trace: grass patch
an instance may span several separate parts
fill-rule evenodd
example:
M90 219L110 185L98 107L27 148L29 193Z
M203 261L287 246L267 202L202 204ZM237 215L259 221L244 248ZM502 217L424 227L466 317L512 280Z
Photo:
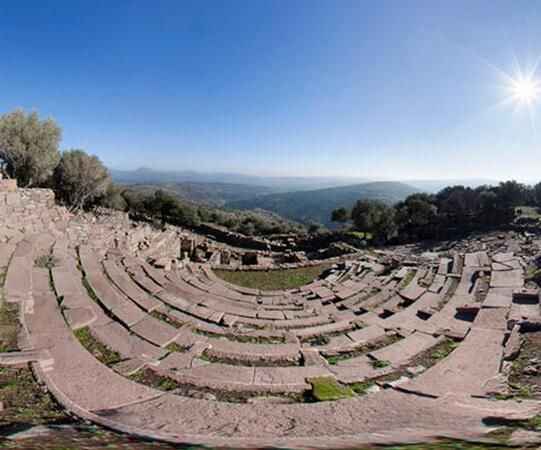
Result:
M515 208L515 215L517 219L523 218L532 219L536 220L541 219L541 216L539 208L535 207L527 206L520 206Z
M364 395L367 393L368 389L374 386L376 384L372 381L367 381L363 382L359 382L350 384L347 386L354 392L358 395Z
M30 369L26 368L3 368L0 372L0 402L3 403L4 409L0 415L0 429L3 427L12 427L18 423L29 424L49 423L67 419L67 416L49 394L44 391L35 380Z
M527 270L525 275L526 281L533 281L538 282L541 278L541 269L534 266L530 266Z
M331 341L329 336L325 335L318 335L316 336L315 336L305 340L305 342L309 343L312 346L324 346L330 344Z
M172 352L186 352L188 349L188 347L186 347L182 346L175 342L172 342L165 347L167 351Z
M168 377L160 375L148 368L144 368L127 377L136 382L164 391L171 391L177 389L180 385L174 380Z
M446 358L453 350L457 348L459 344L451 339L448 339L443 342L435 347L431 353L431 358L436 360L440 360Z
M5 302L0 302L0 352L5 352L14 351L18 349L17 337L20 326L18 320L18 306L15 304L9 304Z
M340 361L349 358L342 356L344 355L334 355L326 357L327 362L331 365L335 365Z
M316 401L333 401L353 397L355 394L351 388L340 384L332 377L319 377L308 380L312 386L312 390L311 394Z
M149 314L153 317L157 319L167 323L178 329L182 327L185 324L161 312L154 310Z
M82 283L86 290L90 298L95 302L99 304L100 303L99 299L90 285L88 281L84 275L83 275L82 279Z
M538 401L541 397L541 363L539 360L539 350L541 343L541 332L530 332L522 334L522 344L518 356L513 360L508 379L508 397L513 397L525 399L536 398Z
M318 277L331 266L324 264L319 266L280 270L258 271L232 271L216 270L215 273L218 277L232 284L248 288L266 290L280 290L297 288L309 283Z
M374 360L372 363L373 368L378 369L385 368L389 366L390 366L390 362L386 360Z
M227 338L227 339L232 341L244 343L263 344L281 344L285 342L284 338L278 336L274 337L270 336L256 336L237 334L219 334L199 329L194 329L193 332L200 335L215 339Z
M110 366L121 361L121 358L119 353L112 350L94 338L90 332L88 327L77 329L74 333L79 342L102 363L108 366Z
M356 231L350 231L346 233L348 235L356 238L362 240L366 239L367 240L372 240L373 236L372 233L368 232Z
M541 415L537 415L526 421L525 427L530 430L535 431L541 431Z
M328 354L324 349L322 352L325 358L330 365L335 365L341 361L348 360L375 351L399 341L403 338L397 334L393 334L361 345L350 351L345 352L341 352L337 354L332 353Z
M509 386L512 390L512 394L509 398L516 398L529 399L534 397L534 391L533 387L528 385L522 384L509 383Z
M403 289L409 285L413 280L414 279L416 274L416 270L409 270L406 276L401 280L399 289Z

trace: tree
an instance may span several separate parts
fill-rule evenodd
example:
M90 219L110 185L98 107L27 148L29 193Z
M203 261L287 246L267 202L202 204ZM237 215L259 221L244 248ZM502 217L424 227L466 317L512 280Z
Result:
M532 190L532 194L533 200L536 206L541 207L541 182L533 186Z
M348 221L349 219L349 213L347 209L343 207L342 207L332 210L331 219L334 222L344 223Z
M111 179L107 169L96 156L89 155L82 150L74 149L63 152L60 162L54 172L54 182L57 194L61 200L70 206L72 210L80 210L89 204L96 198L105 194L110 183Z
M513 208L524 204L526 199L526 186L513 180L511 181L501 182L497 188L497 192L499 203L504 207Z
M148 206L147 209L149 209L153 215L159 215L162 225L169 221L173 220L179 216L180 205L176 198L172 195L160 189L155 191L154 196L149 198Z
M5 174L12 178L16 178L20 186L27 187L35 186L47 180L52 174L60 159L58 147L61 136L61 130L54 120L50 119L40 120L36 112L27 114L20 109L10 113L5 114L0 117L0 167Z
M117 210L124 211L128 209L128 202L124 196L125 192L121 187L111 182L103 195L96 199L96 204L97 204L103 207Z
M395 220L395 209L380 201L374 200L358 200L351 211L351 217L357 230L365 232L370 232L378 241L388 241L396 232L397 228Z
M322 225L318 223L314 222L310 222L308 225L308 232L309 234L313 234L320 233L322 230Z
M437 213L437 207L434 205L432 196L422 193L416 193L418 194L413 194L407 197L405 201L398 204L396 208L400 211L397 213L401 221L405 225L409 225L413 227L423 227L433 222Z

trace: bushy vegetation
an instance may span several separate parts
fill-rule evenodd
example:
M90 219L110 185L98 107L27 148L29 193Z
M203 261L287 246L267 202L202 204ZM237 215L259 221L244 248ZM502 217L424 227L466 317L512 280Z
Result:
M372 233L377 240L384 242L397 238L402 241L426 239L440 239L467 232L509 225L522 210L529 212L528 218L532 218L532 208L541 207L541 182L534 186L529 186L513 181L507 181L495 186L482 186L475 188L460 186L448 186L436 194L417 193L409 196L403 201L391 206L372 200L359 200L347 215L352 224L353 229ZM342 211L335 210L332 218L344 220L344 215Z
M286 220L273 214L255 211L231 211L192 203L182 200L175 194L159 189L149 192L143 192L130 188L124 188L120 194L125 204L125 210L129 212L136 217L159 220L162 224L166 223L193 228L203 223L212 223L249 236L294 233L305 231L303 226ZM106 196L101 200L107 202L110 197Z

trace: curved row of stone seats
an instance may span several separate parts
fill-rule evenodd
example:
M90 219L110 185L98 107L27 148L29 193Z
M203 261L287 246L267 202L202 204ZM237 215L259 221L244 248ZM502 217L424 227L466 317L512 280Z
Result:
M149 315L121 291L112 284L106 276L102 266L96 255L89 247L81 246L79 249L79 255L82 267L85 273L85 278L100 303L110 315L114 316L117 320L131 331L141 338L159 347L164 347L173 342L178 334L178 330L172 326Z
M352 325L350 321L341 321L341 322L325 326L317 327L308 330L304 329L300 329L297 333L299 337L304 338L316 336L323 334L342 332L350 329ZM342 339L339 344L334 345L334 344L319 347L320 349L329 351L331 350L338 351L342 350L343 351L350 350L356 346L356 342L342 335ZM333 340L337 340L337 338L332 338Z
M351 326L350 322L344 321L339 323L331 325L330 327L324 328L313 329L305 330L301 330L298 334L302 337L323 334L331 332L343 331L349 329ZM81 255L85 252L81 249ZM265 352L260 352L260 354ZM239 353L239 351L236 352ZM257 355L252 355L255 356Z
M306 377L311 376L334 375L326 369L282 368L261 368L253 369L222 364L208 364L203 368L191 366L196 355L182 355L172 354L153 365L153 369L181 382L201 387L245 391L263 391L293 393L298 393L306 390L309 386L306 382ZM270 360L276 359L282 361L288 358L294 360L294 355L299 353L299 345L267 346L259 344L244 344L228 343L217 340L213 343L209 343L209 355L234 359L236 355L239 360L249 359ZM118 325L112 329L110 322L107 327L90 327L98 339L107 343L110 347L123 355L127 353L126 349L119 348L118 331L122 329ZM143 351L148 349L132 345L127 356L144 361L145 355L132 354L133 350ZM92 267L88 260L92 258L87 254L87 249L81 248L80 253L84 266ZM246 383L246 375L254 373L253 383ZM365 376L360 374L355 378L348 374L349 379L363 380ZM203 342L192 335L189 340L193 342ZM183 345L187 342L177 338L176 342ZM236 381L231 381L231 374L237 375ZM98 268L95 263L94 271ZM276 350L270 351L273 346ZM107 292L102 290L102 295Z
M418 311L423 311L427 308L435 307L448 293L443 291L444 295L439 294L431 295L428 293L421 297L421 303L417 304L417 302L412 305L414 309L407 310L389 318L393 322L397 325L401 322L403 327L411 327L416 330L432 334L441 333L456 337L464 337L471 324L470 320L464 320L460 317L457 317L457 308L461 307L468 304L474 303L475 299L476 285L479 281L473 277L480 271L476 268L464 268L458 285L441 308L425 320L419 317ZM418 309L415 317L409 312ZM407 318L408 322L402 322L401 317ZM447 289L451 289L450 282Z
M150 335L146 327L150 328L147 324L148 317L135 322L134 324L130 324L128 320L123 319L127 309L131 309L135 306L122 299L119 292L114 291L113 287L106 287L107 281L99 272L99 266L92 254L87 248L81 247L80 252L81 260L87 271L87 278L96 293L100 299L108 295L114 296L115 300L111 303L110 300L103 301L104 305L109 305L108 311L130 328L132 332L162 347L173 340L181 346L185 346L187 342L181 339L177 330L172 331L172 327L167 326L170 332L166 334L167 339L163 342ZM255 360L264 355L275 354L278 358L283 359L284 353L282 350L277 348L275 352L263 349L249 344L235 343L236 352L239 356L243 354L250 358ZM123 279L122 282L126 290L125 295L136 303L140 304L144 302L153 309L163 309L157 298L152 296L146 292L148 298L144 301L142 296L145 292L141 290L136 292L138 298L131 298L128 294L133 288L138 289L137 286L128 279ZM110 320L106 320L108 327L97 329L93 326L90 328L103 340L103 331L111 331L116 338L123 328L117 324L113 325ZM112 260L106 260L102 262L107 273L113 273L119 271L126 276ZM133 357L134 355L116 347L118 345L111 345L111 339L105 339L105 343L112 348L118 351L123 355ZM216 349L216 354L222 353L234 350L231 346L224 345L220 346L218 342ZM290 346L284 356L291 357L291 348ZM111 281L114 283L118 278L112 276ZM155 324L157 319L149 318ZM132 317L136 315L132 313L127 317ZM195 339L192 335L192 339L188 342L193 342ZM107 318L102 312L101 317ZM141 327L141 321L146 325ZM150 354L156 355L155 350ZM58 270L55 267L53 274ZM76 275L70 278L75 280ZM116 305L123 304L121 308ZM159 321L160 325L158 328L163 327ZM142 329L147 332L141 333ZM71 311L67 311L69 316ZM141 347L141 344L135 347ZM204 339L199 337L198 340ZM298 344L296 347L298 352Z
M209 364L193 367L193 362L197 355L188 354L171 354L162 360L155 363L153 369L160 373L166 371L168 376L184 383L207 388L218 388L226 390L284 392L290 393L305 391L309 386L306 382L307 377L312 376L331 375L326 369L292 368L285 369L272 367L266 368L250 368L239 366L232 366L225 364ZM150 327L145 327L145 333L141 333L141 325L146 319L136 320L134 324L130 324L126 317L130 318L134 317L134 313L125 313L134 305L122 299L118 292L108 286L107 281L100 272L99 264L93 252L86 247L80 247L79 254L82 265L86 272L85 276L100 301L109 312L128 326L130 330L150 341L163 345L166 343L157 342ZM91 328L100 341L105 342L114 350L124 355L127 351L122 346L118 331L122 329L117 323L114 328L110 322L104 326ZM144 360L145 355L132 354L133 349L143 352L148 349L138 346L130 345L128 357ZM263 354L268 353L268 348L258 350ZM175 329L175 341L179 333ZM100 318L105 319L103 312ZM247 373L252 376L246 378ZM297 345L296 352L300 351ZM109 300L104 300L107 295Z
M0 274L5 275L5 271L7 271L8 266L13 253L16 247L16 244L6 243L0 243Z
M351 325L350 324L350 323L346 321L342 322L344 323L340 323L337 325L332 325L337 327L336 328L332 328L325 330L315 330L314 335L323 334L325 334L325 332L333 332L342 331ZM301 330L301 334L300 332L301 337L304 336L304 330ZM312 334L308 334L309 336ZM344 327L346 328L341 328Z
M330 285L322 280L320 281L315 281L305 286L298 290L289 290L287 293L291 295L296 295L296 300L295 307L301 308L309 302L317 299L323 302L339 302L344 301L354 295L358 295L360 290L367 286L367 282L359 282L349 285L336 286ZM213 286L196 284L195 286L207 291L219 293L228 297L227 289L223 289L223 283L214 277L212 278L207 275L209 271L207 270L205 274L208 280L214 282ZM262 298L264 294L260 294L258 303L262 303L266 308L271 308ZM191 278L183 277L186 282L193 282ZM201 277L198 281L205 282ZM294 307L288 306L287 309L293 309ZM272 309L277 309L273 305ZM351 288L355 285L355 289Z
M508 334L507 321L511 310L512 294L512 289L522 287L523 280L519 277L512 280L513 286L505 288L500 287L490 288L486 297L472 323L462 344L445 360L434 366L414 380L400 386L400 389L436 397L448 394L459 390L470 395L481 396L488 396L501 391L503 375L501 371L504 346L504 342ZM471 257L466 256L464 264L467 277L472 273L467 268L485 269L491 264L485 252L481 252ZM539 315L539 301L529 313L535 316ZM497 271L493 270L491 276L491 282L499 279ZM459 286L458 296L465 295L465 286ZM501 255L494 255L494 262L505 257ZM511 255L507 255L508 260L519 261ZM514 270L515 264L511 264L506 270ZM479 350L482 349L483 357L479 358ZM493 264L492 268L503 269ZM460 376L463 371L466 376Z
M307 379L318 377L334 377L333 373L325 367L307 366L278 367L274 366L262 367L258 366L252 367L219 363L206 363L194 365L194 359L186 358L187 354L172 353L161 361L154 369L158 374L166 376L182 384L224 391L242 392L247 393L300 394L310 389Z
M503 345L495 338L505 332L505 317L498 308L482 308L463 343L448 357L415 379L396 388L348 400L315 404L278 405L270 409L266 404L238 404L184 397L175 393L167 393L146 387L121 376L99 363L75 340L62 317L62 312L50 287L48 270L33 266L33 257L47 247L47 239L22 242L19 257L30 259L31 298L21 297L24 326L28 334L29 347L47 350L49 357L35 364L36 371L61 403L80 416L116 429L176 442L185 441L219 445L251 446L256 445L316 445L320 436L329 445L341 445L374 441L374 432L385 442L399 438L441 435L464 437L466 430L481 431L480 425L483 417L511 414L525 416L536 414L540 408L527 403L501 402L495 408L494 403L465 397L455 397L458 388L444 384L450 370L445 365L454 359L462 370L458 378L472 384L462 391L474 396L484 392L487 382L496 376L494 358L478 367L473 366L474 354L487 338L489 355L498 355ZM415 332L404 339L354 361L340 362L335 366L318 365L315 357L315 365L291 367L249 367L220 363L207 363L199 358L203 349L207 352L213 348L213 339L195 339L189 352L171 353L156 359L150 366L158 372L177 378L180 382L218 390L259 391L282 393L300 393L309 388L307 379L316 376L331 376L345 383L355 382L380 376L394 368L376 369L370 362L386 351L396 367L405 361L403 357L414 347L430 348L431 342L439 342L438 338ZM107 293L116 293L106 312L119 311L118 294L124 301L139 307L104 271L107 259L103 260L83 247L80 254L88 279L88 267L105 278L92 280ZM68 281L58 294L67 305L80 305L77 301L70 302L65 296L76 294ZM378 335L382 330L367 327L347 334L359 333ZM104 320L116 323L101 310L89 326ZM70 250L56 244L52 254L69 256ZM54 277L62 276L64 265L56 263L52 271ZM87 307L101 309L100 305L86 296ZM177 331L177 339L189 331L194 340L191 330L183 328ZM80 273L67 271L69 275L82 282ZM420 396L400 392L395 389L424 394ZM226 430L233 418L233 434ZM426 383L420 384L422 376L426 376ZM292 422L296 433L291 436ZM112 333L108 329L102 337ZM411 305L422 299L428 291ZM464 346L463 354L457 353Z
M90 297L82 282L82 275L77 268L77 258L74 250L70 251L66 245L56 243L53 249L55 264L51 271L52 278L56 293L61 301L64 316L67 322L73 330L88 326L92 334L99 341L108 347L115 350L125 359L135 359L150 362L155 362L166 354L163 350L138 336L107 315L103 309L94 301Z
M195 266L190 264L186 266L186 270L177 271L178 279L204 291L217 294L228 299L251 304L260 303L267 307L273 306L273 309L279 309L283 305L285 310L291 304L295 305L295 301L299 299L292 296L299 290L273 291L256 290L248 294L240 292L229 283L216 277L208 266L204 265Z
M482 269L487 269L484 265L482 268L471 268L462 275L460 283L447 303L441 309L441 304L444 303L445 297L449 297L449 291L452 287L452 277L456 274L451 274L446 279L443 289L440 290L441 281L434 277L432 285L420 297L410 305L398 312L392 311L391 307L401 305L396 295L387 301L387 307L390 311L387 318L381 317L381 308L378 315L371 312L359 316L361 321L368 324L377 324L383 327L396 328L422 331L431 334L439 334L443 333L456 337L463 337L471 325L471 320L464 320L457 316L457 308L474 301L478 280L474 276ZM441 274L449 268L449 261L444 261L437 270ZM458 258L454 266L460 266ZM429 291L439 291L439 295ZM371 303L369 298L366 304Z
M128 380L101 365L74 340L63 321L53 295L47 289L47 280L43 276L42 289L37 289L36 307L40 317L48 317L47 325L28 314L24 316L31 343L47 342L52 362L37 364L37 371L60 402L79 415L117 429L176 442L187 441L218 445L223 444L240 446L274 444L286 445L315 444L318 436L324 437L328 444L362 442L368 438L368 433L382 433L386 440L397 435L387 434L390 422L399 429L411 430L399 436L404 437L416 430L412 435L418 437L420 428L429 435L439 434L444 430L447 435L455 433L463 435L465 427L477 428L490 403L470 400L468 408L464 408L464 399L460 399L461 406L452 400L442 404L423 397L411 396L392 391L387 391L360 399L345 400L336 404L332 403L297 405L282 405L274 409L262 404L223 404L218 402L185 398L169 393L163 393ZM508 404L500 407L500 412L511 413L534 414L531 405ZM244 424L242 430L234 435L219 432L233 416ZM295 422L296 437L286 437L291 425L278 419L285 416ZM350 417L348 429L344 430L344 417ZM350 436L344 441L344 433Z
M337 325L331 325L330 327L337 327L334 329L335 328L331 328L327 331L330 332L341 331L345 328L347 328L351 325L346 321L340 321L342 322ZM309 332L305 335L310 336L320 334L329 327L324 327L322 330L317 329L312 333ZM303 337L304 333L302 330L299 334ZM425 277L427 272L425 271L424 275L423 273L423 278ZM334 313L337 313L337 310L333 310ZM419 279L421 279L421 276L418 276Z
M146 312L151 312L156 309L162 304L148 292L143 289L136 284L125 271L121 269L116 261L112 259L107 259L102 262L106 274L113 284L131 300ZM157 289L154 293L160 292Z
M17 302L26 301L31 302L32 288L32 267L34 263L34 252L32 244L29 240L22 240L17 245L12 254L7 271L4 287L6 296L8 302Z
M277 328L291 328L314 325L318 325L331 322L331 320L316 316L316 311L309 312L309 314L303 313L300 318L296 318L298 314L295 310L287 312L283 310L268 310L265 305L250 304L243 308L239 308L237 303L231 303L229 299L225 299L216 295L207 293L181 280L177 280L174 285L170 285L167 289L184 299L194 298L199 302L212 309L231 314L225 314L224 318L227 319L235 315L236 322L251 326L259 327L266 326L273 326ZM170 281L175 281L171 277Z

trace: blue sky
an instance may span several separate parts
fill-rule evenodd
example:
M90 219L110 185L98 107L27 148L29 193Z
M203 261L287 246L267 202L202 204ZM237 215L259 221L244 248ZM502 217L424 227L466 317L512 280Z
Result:
M62 148L82 148L99 156L109 167L130 169L142 166L164 169L234 172L271 175L337 175L395 179L477 177L534 180L541 178L541 140L535 119L536 105L500 104L510 94L499 71L514 74L518 65L531 69L541 56L541 8L532 1L364 1L331 0L163 1L21 1L0 2L0 102L2 113L19 107L55 118L63 127Z

